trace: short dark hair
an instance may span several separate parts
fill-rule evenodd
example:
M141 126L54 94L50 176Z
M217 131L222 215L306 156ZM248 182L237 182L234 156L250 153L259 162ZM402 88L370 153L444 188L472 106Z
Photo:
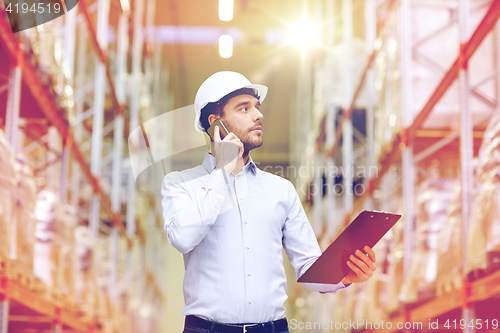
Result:
M214 114L220 117L224 116L223 115L223 108L225 104L224 102L224 105L220 105L216 102L211 102L213 103L209 103L201 110L200 121L206 133L210 125L208 118L211 114Z
M236 90L221 98L219 101L215 102L208 103L201 111L200 117L200 121L202 125L206 132L210 126L208 118L212 113L222 118L223 114L223 109L224 107L230 99L236 96L244 94L250 95L254 97L260 101L260 97L257 90L252 88L242 88L237 90Z

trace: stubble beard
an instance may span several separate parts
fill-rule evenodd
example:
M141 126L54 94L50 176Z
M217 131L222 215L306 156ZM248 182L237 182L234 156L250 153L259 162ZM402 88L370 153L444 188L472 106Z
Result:
M244 152L247 154L252 150L261 146L263 143L262 134L260 137L252 139L253 138L248 138L248 136L252 135L251 133L247 133L247 138L244 140L242 140L242 142L244 146Z
M250 129L246 129L243 133L238 130L235 130L231 124L227 124L226 126L229 131L234 133L240 140L243 143L244 147L244 156L248 155L249 152L254 149L259 147L263 144L263 140L262 136L263 134L262 132L260 136L254 137L254 135L248 130Z

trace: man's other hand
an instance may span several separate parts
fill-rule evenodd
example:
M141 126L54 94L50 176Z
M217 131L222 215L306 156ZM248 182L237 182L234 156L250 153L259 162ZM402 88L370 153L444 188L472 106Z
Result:
M376 269L376 260L374 251L369 247L365 245L364 250L366 254L360 251L359 249L355 251L355 254L350 256L347 264L351 271L343 278L342 283L346 285L353 283L359 283L367 281L373 274Z

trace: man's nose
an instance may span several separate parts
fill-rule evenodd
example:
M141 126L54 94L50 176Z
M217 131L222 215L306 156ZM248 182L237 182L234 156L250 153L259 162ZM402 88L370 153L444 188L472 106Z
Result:
M257 119L262 119L264 117L262 113L261 113L259 109L255 108L253 109L255 109L255 113L254 117Z

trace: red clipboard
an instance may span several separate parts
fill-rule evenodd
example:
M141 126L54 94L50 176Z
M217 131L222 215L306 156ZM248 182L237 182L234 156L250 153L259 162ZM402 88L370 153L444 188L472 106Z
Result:
M297 281L303 283L338 284L351 270L347 265L350 256L358 249L363 250L364 246L369 246L371 249L393 226L400 219L401 215L391 213L376 211L362 211L351 223L323 253L316 261Z

